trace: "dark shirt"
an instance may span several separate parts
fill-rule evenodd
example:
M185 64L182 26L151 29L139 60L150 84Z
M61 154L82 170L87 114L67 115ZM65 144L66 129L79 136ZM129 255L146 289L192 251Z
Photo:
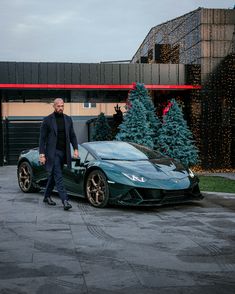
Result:
M56 149L60 150L65 151L66 147L65 127L64 116L62 112L62 114L55 112L55 115L57 127L57 140Z

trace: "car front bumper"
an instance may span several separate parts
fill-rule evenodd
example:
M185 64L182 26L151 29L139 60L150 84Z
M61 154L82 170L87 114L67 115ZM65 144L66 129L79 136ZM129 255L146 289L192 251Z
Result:
M205 197L200 192L198 184L197 184L192 187L188 189L174 190L162 190L158 189L140 188L134 188L130 189L127 193L121 195L110 199L110 203L123 205L130 206L159 206L167 204L171 204L182 203L197 200L201 200Z

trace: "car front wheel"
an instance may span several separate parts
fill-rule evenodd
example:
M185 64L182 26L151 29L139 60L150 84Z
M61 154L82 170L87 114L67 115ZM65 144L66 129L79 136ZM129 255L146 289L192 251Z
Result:
M39 190L34 186L33 179L33 173L31 165L27 162L26 161L21 163L20 164L18 168L18 183L21 190L26 193L35 192Z
M106 206L108 202L109 196L109 189L106 177L104 173L102 171L98 170L94 170L88 175L85 188L86 190L86 194L87 198L91 205L95 207L102 208Z

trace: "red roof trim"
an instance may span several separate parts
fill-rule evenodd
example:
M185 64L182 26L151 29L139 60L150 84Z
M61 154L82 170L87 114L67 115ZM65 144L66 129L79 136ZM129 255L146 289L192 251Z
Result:
M94 89L98 90L102 89L107 90L113 90L118 89L125 90L129 90L133 88L133 84L127 84L123 85L119 84L111 84L113 85L107 84L103 85L97 84L0 84L0 88L5 89ZM167 90L165 89L174 90L184 90L197 89L201 89L201 85L159 85L155 84L157 85L146 85L144 86L148 89L155 90Z

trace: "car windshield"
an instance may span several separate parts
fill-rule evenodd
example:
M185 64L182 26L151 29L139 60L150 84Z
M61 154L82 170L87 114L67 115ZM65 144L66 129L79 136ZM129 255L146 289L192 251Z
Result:
M106 160L126 160L130 161L141 160L158 159L157 158L161 157L161 154L141 145L136 144L117 141L108 141L104 142L94 142L90 143L90 146L101 159Z

